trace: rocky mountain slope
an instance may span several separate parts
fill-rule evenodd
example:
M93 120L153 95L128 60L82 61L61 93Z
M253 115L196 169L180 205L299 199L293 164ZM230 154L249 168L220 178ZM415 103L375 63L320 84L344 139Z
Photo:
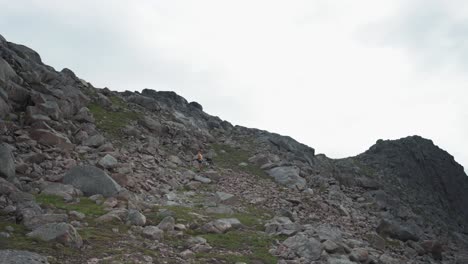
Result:
M0 37L0 263L325 263L336 264L359 263L468 263L468 178L454 158L428 140L415 136L397 140L379 141L366 152L355 157L335 160L316 154L313 149L288 137L260 130L236 126L204 112L200 104L188 101L173 92L159 92L147 89L140 92L119 92L98 88L79 78L69 68L58 72L43 63L39 55L30 48L9 42ZM199 172L193 159L198 149L202 149L209 163Z

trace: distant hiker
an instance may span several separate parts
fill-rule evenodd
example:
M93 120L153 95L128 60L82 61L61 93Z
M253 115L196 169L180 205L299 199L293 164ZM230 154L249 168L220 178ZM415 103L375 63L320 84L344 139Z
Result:
M198 163L198 170L201 171L203 163L203 156L201 152L201 150L199 150L197 155L196 159Z

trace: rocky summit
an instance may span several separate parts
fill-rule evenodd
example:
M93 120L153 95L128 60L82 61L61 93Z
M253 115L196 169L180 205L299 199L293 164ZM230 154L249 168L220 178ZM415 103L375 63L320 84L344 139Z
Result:
M394 140L380 140L367 151L354 157L336 160L315 153L314 149L291 138L266 131L238 126L206 113L198 102L189 102L175 93L145 89L140 92L118 92L105 88L98 88L78 77L69 69L58 71L43 63L38 53L27 47L9 42L0 36L0 263L236 263L331 264L468 263L468 176L452 156L427 139L415 136ZM205 157L200 171L196 159L199 148Z

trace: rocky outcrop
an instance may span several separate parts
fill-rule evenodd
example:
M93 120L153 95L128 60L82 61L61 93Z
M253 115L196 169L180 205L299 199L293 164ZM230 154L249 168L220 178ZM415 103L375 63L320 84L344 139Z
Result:
M93 166L76 166L66 173L63 180L64 183L71 185L80 190L87 196L98 194L100 194L106 197L112 196L118 193L121 188L116 182L103 171Z
M418 136L414 136L396 140L379 141L367 151L355 158L360 163L367 167L370 175L384 183L384 189L390 196L397 197L412 207L412 210L425 214L425 218L434 220L438 222L451 222L455 219L454 224L468 225L468 178L462 166L458 164L450 154L436 146L431 141ZM431 212L439 212L434 214Z
M44 64L39 55L29 48L8 42L0 36L0 140L7 148L0 148L0 227L5 223L19 223L32 230L30 237L51 242L55 247L46 253L57 257L54 263L87 263L110 262L151 263L155 260L145 253L157 251L160 262L218 262L218 256L257 253L258 263L273 261L266 250L278 258L278 263L433 263L441 260L447 263L463 263L468 242L466 226L467 177L452 157L428 140L418 137L379 142L359 156L336 160L315 154L315 150L288 137L256 129L236 126L204 112L200 104L188 101L173 92L163 92L146 89L141 92L114 92L107 88L99 89L79 78L68 68L59 72ZM66 251L54 252L62 246L79 247L81 243L76 229L87 237L78 259L66 258ZM22 234L10 225L0 231L0 248ZM199 148L208 162L199 173L195 173L191 163ZM221 243L226 241L247 246L241 250L229 249L200 237L190 237L195 232ZM99 256L101 238L120 251ZM261 247L248 247L251 241L262 243ZM283 242L276 241L277 235L288 236ZM123 190L112 178L127 188ZM80 197L84 192L89 198Z

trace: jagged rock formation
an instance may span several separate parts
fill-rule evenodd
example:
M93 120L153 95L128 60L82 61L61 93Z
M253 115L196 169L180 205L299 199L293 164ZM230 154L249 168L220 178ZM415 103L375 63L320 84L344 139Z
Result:
M0 203L0 259L7 263L21 263L26 256L39 263L97 263L106 261L140 263L156 263L167 261L178 263L232 263L239 261L264 263L464 263L468 242L468 177L451 156L428 140L415 136L398 140L380 141L363 154L346 159L334 160L315 154L315 150L288 137L260 130L236 126L204 112L200 104L188 101L173 92L161 92L145 89L141 92L114 92L107 88L99 89L80 79L70 70L57 71L43 63L39 55L28 47L8 42L0 35ZM203 172L197 172L193 162L197 150L201 148L210 164L204 164ZM31 250L46 255L48 259L34 254L11 249ZM58 255L56 247L68 247L67 251ZM31 248L31 237L39 241Z

